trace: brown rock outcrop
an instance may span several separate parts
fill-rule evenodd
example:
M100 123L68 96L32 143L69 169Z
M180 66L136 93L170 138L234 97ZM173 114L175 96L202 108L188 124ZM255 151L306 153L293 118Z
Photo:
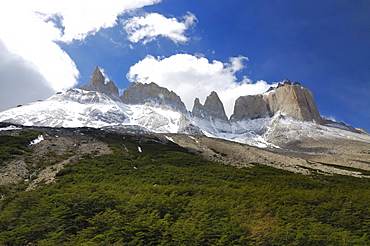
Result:
M106 85L105 83L105 88L109 95L109 93L111 93L115 96L118 97L119 95L119 91L117 87L116 86L113 81L109 81Z
M151 103L159 105L166 105L173 109L187 114L188 112L184 104L181 99L177 94L172 91L170 91L166 88L159 86L153 82L149 84L137 83L133 83L124 90L123 94L120 98L124 103L129 104L140 104Z
M116 99L119 95L119 93L118 89L114 83L115 82L111 81L106 84L105 83L105 78L101 72L99 67L95 67L95 68L91 77L90 82L91 83L83 85L79 88L81 89L91 91L97 91L105 94L111 97Z
M236 121L249 119L253 119L267 117L272 116L269 106L267 101L263 95L259 94L260 95L254 95L242 96L237 99L235 103L233 116L232 114L231 119Z
M279 112L283 115L292 117L304 121L314 121L320 124L324 122L317 109L315 101L312 92L306 88L299 85L298 84L292 85L285 83L274 90L266 94L240 97L237 99L234 108L234 112L230 119L237 121L240 120L252 119L272 116Z
M95 67L93 73L91 77L90 82L91 85L97 87L95 88L100 88L101 86L105 84L105 79L102 73L101 72L99 67Z
M224 107L216 92L212 91L210 95L206 98L204 105L200 103L198 98L195 99L194 104L192 111L192 112L195 117L206 118L210 118L219 119L224 121L228 121L228 119L225 112Z
M312 92L307 88L295 85L286 85L275 90L275 92L269 94L265 97L267 101L270 108L270 111L274 114L280 111L284 115L290 116L297 119L304 121L310 121L314 120L318 123L322 123L323 120L318 111Z

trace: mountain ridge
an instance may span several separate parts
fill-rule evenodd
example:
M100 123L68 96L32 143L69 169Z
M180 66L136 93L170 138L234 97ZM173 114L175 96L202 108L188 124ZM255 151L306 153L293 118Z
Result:
M103 74L95 69L90 83L55 95L46 100L0 112L0 202L1 206L0 227L0 245L61 245L100 244L181 245L290 244L314 245L351 244L365 245L370 241L366 233L369 223L368 205L370 172L370 135L349 126L321 118L309 90L297 84L284 83L260 95L242 97L232 117L227 118L221 101L216 92L211 92L203 104L196 98L192 112L187 110L176 93L155 84L132 84L123 100L117 96L114 83L106 83Z
M279 122L279 118L292 118L291 124L308 125L313 129L326 126L343 129L357 133L365 133L357 129L344 124L327 120L321 117L317 108L312 92L297 82L292 84L288 79L276 87L272 87L266 92L262 94L239 97L235 102L234 113L228 118L225 113L222 102L215 91L211 92L203 106L198 98L195 99L192 111L188 111L181 99L176 93L158 85L153 82L149 84L133 83L118 98L118 90L113 82L105 83L105 79L100 69L96 66L91 77L90 83L63 93L58 93L47 100L0 112L0 121L26 125L57 127L101 127L126 128L131 125L136 129L152 132L196 134L212 137L221 138L262 147L275 147L274 140L270 137Z
M105 83L105 78L101 71L99 67L95 67L92 75L89 84L82 85L82 86L78 88L89 91L97 91L105 94L111 97L116 100L118 100L117 99L119 95L119 91L113 81L109 81L108 83Z
M276 87L270 87L269 90L261 94L242 96L236 99L233 113L228 119L225 113L222 102L219 98L217 92L212 91L205 101L204 105L201 104L199 99L195 97L192 111L188 110L182 100L176 93L158 85L154 82L147 84L136 82L127 87L119 97L124 104L140 104L151 103L154 105L165 105L186 115L190 112L194 117L202 118L202 111L206 110L208 115L212 115L212 118L217 118L223 121L238 121L248 119L253 119L271 117L278 113L283 115L292 117L302 121L312 121L318 124L337 124L348 128L349 130L368 133L363 129L359 129L349 126L344 123L335 122L331 120L324 119L320 114L318 110L312 93L308 88L304 87L298 82L291 83L290 79L286 79ZM86 84L80 87L81 89L94 90L105 94L116 100L118 96L118 89L112 81L105 84L105 79L99 68L95 67L89 84Z
M325 122L319 113L312 93L309 89L302 87L300 83L296 82L292 84L289 79L279 84L276 88L272 87L266 93L254 95L242 96L235 101L234 111L230 118L227 118L222 102L219 98L217 92L212 91L205 101L204 105L201 104L199 99L195 98L192 111L187 110L181 99L176 93L158 85L153 82L146 84L138 82L133 83L124 90L121 96L118 95L118 89L112 81L105 84L105 78L98 67L95 67L89 84L82 85L80 89L100 92L109 96L115 99L119 96L122 102L126 104L140 104L151 103L155 105L166 105L173 109L181 112L186 115L189 111L195 117L202 118L210 116L224 121L233 120L239 120L272 117L275 113L279 112L285 115L304 121L309 121L313 120L320 124Z
M133 83L118 98L112 83L105 83L105 78L99 70L95 69L89 84L56 94L45 100L0 112L0 122L31 127L48 127L63 132L64 127L78 132L81 127L100 129L105 132L112 132L142 137L155 135L177 144L207 159L238 167L249 167L256 163L303 174L310 174L317 172L330 175L339 174L361 177L365 177L360 170L370 171L370 135L346 124L324 119L319 114L312 93L306 88L297 83L292 84L286 82L270 89L263 94L239 97L236 101L233 115L227 118L222 102L215 91L211 92L202 105L196 97L192 111L188 111L181 99L176 93L158 85L153 82L149 84Z

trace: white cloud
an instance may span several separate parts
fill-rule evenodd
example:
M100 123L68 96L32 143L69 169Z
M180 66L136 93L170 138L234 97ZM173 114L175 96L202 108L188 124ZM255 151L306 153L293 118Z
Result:
M333 121L337 122L336 118L335 117L331 115L327 116L326 115L322 115L323 118Z
M111 81L109 77L105 72L105 69L101 67L99 67L101 72L105 79L105 83L107 83Z
M74 85L78 76L78 72L72 60L54 41L59 37L60 33L59 29L55 28L51 22L46 23L34 12L26 6L18 8L17 3L9 2L5 8L1 8L0 13L0 38L10 52L15 54L22 58L25 62L33 64L36 72L41 73L50 84L54 90L61 90Z
M76 39L81 41L88 35L94 34L102 28L112 27L117 24L117 16L125 12L160 2L162 0L107 0L103 2L95 0L80 0L76 1L68 0L34 0L30 1L20 0L11 0L1 6L0 11L0 40L3 44L4 53L12 60L12 64L9 68L13 69L12 73L16 73L20 70L24 71L24 64L28 64L29 77L23 77L24 81L8 81L2 80L2 83L13 83L13 85L19 83L19 86L25 86L26 81L32 84L36 83L35 77L41 78L40 83L46 82L49 89L46 91L53 92L63 90L75 86L78 81L79 73L74 62L67 53L62 50L56 41L63 42L70 42ZM2 57L2 61L8 59L7 57ZM34 101L39 98L33 98ZM13 59L14 55L17 59Z
M49 17L59 13L62 17L62 24L65 28L64 33L59 40L70 42L74 39L82 40L88 35L94 34L102 28L107 28L115 26L117 23L117 16L125 12L161 2L161 0L106 0L103 2L99 0L59 0L50 2L50 0L32 0L29 4L33 9L37 8L37 11L42 13Z
M124 26L124 28L128 35L129 40L134 43L141 41L145 44L154 40L158 36L162 36L170 39L175 43L188 41L188 37L185 36L185 32L187 29L195 24L196 19L195 14L189 13L183 17L184 21L182 22L175 18L167 18L161 14L155 13L147 13L143 16L139 17L134 17L128 20L122 22Z
M1 77L0 90L0 111L33 101L47 98L54 93L54 89L50 87L50 86L46 79L37 70L32 63L28 62L6 49L5 45L0 41L0 73Z
M200 56L195 56L187 54L177 54L167 58L161 57L154 58L151 54L131 67L127 76L128 80L132 82L138 82L147 83L154 82L175 92L180 96L189 110L193 108L193 102L196 96L203 102L208 95L213 91L217 92L224 105L228 117L232 114L235 100L240 96L248 95L252 95L264 92L271 86L264 81L258 81L254 83L246 77L241 81L237 81L235 73L241 71L245 66L242 62L248 59L242 56L236 57L231 57L229 63L223 63L217 60L211 61L204 57Z

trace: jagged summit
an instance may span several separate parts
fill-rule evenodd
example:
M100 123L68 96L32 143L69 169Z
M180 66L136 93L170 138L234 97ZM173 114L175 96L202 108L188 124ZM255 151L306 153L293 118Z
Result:
M194 104L192 111L192 115L195 122L204 130L209 133L215 134L220 133L230 132L232 131L230 123L225 113L223 104L215 91L212 91L210 95L206 99L204 105L201 104L198 98L195 99Z
M185 114L188 112L184 104L179 96L174 92L170 91L166 88L159 86L153 82L149 84L137 83L133 83L124 90L123 94L120 98L124 104L140 104L151 103L157 105L165 105L173 109L181 112Z
M286 79L276 87L271 87L267 93L256 95L241 96L235 102L233 115L230 118L231 121L236 121L251 120L261 118L271 117L278 113L304 121L314 121L322 125L325 122L320 115L318 111L311 91L304 87L297 82L292 83L290 79ZM181 99L176 93L158 85L152 81L150 84L136 83L132 83L129 87L125 89L123 95L119 97L124 104L141 104L150 103L154 105L165 105L184 114L189 113ZM214 90L206 99L204 105L201 104L198 98L195 99L193 108L191 113L195 117L210 121L217 119L225 122L229 121L225 113L223 105L216 92ZM97 91L105 94L115 99L118 99L118 89L112 81L105 84L105 79L99 67L95 67L89 84L85 84L79 88L90 91Z
M105 84L105 78L101 72L100 68L97 65L94 69L93 73L90 80L90 84L98 88L102 85Z
M107 92L105 93L109 95L111 93L116 97L120 96L119 95L119 91L117 87L116 86L113 81L109 81L106 85L105 83L105 88Z
M95 67L95 68L91 77L90 82L91 83L83 85L79 88L81 89L89 91L95 91L106 94L114 99L118 99L119 93L118 89L116 86L113 81L111 81L106 84L105 83L105 78L102 73L99 67Z
M219 98L217 93L213 90L210 95L206 98L204 105L201 104L198 98L195 99L194 104L192 111L193 116L203 118L219 119L220 120L227 121L228 119L225 112L223 104Z
M230 119L233 121L239 121L260 118L269 117L273 116L270 110L270 108L264 96L260 94L258 95L254 95L242 96L237 99L234 106L234 112Z
M179 96L174 92L158 85L153 82L148 84L138 83L133 83L125 89L122 96L118 97L118 89L112 81L105 83L105 78L99 67L96 67L91 77L90 83L74 89L58 93L47 100L0 112L0 122L7 122L30 126L67 127L109 127L123 129L127 129L128 126L148 132L165 133L178 133L200 135L226 139L261 147L272 146L276 139L288 134L291 138L295 133L290 129L307 129L300 136L307 134L320 136L324 130L324 136L333 127L357 133L362 132L352 127L323 119L320 115L311 91L297 82L293 83L288 79L263 94L242 96L235 101L234 111L230 119L226 116L223 104L215 90L207 97L203 105L198 98L195 99L193 109L189 112ZM316 133L310 132L315 129Z

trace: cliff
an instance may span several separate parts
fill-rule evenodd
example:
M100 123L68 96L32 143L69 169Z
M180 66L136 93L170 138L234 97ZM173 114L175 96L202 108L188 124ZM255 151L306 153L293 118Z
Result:
M235 121L260 118L265 117L270 117L278 113L279 113L285 116L289 116L304 121L314 121L320 124L324 122L318 111L312 92L298 83L292 84L282 84L275 89L268 92L268 93L250 96L242 96L237 99L234 108L234 112L230 119Z
M152 82L152 83L148 84L138 83L133 83L127 87L120 98L124 103L129 104L140 104L151 103L159 105L166 105L171 108L175 110L179 111L187 115L187 110L184 104L181 99L177 94L172 91L169 91L167 88L161 87L156 84Z
M91 77L90 82L89 84L82 85L82 86L78 88L89 91L95 91L103 93L115 99L117 99L119 95L119 93L118 89L114 83L115 82L111 81L106 84L105 83L105 78L101 72L99 67L95 67L95 68Z

